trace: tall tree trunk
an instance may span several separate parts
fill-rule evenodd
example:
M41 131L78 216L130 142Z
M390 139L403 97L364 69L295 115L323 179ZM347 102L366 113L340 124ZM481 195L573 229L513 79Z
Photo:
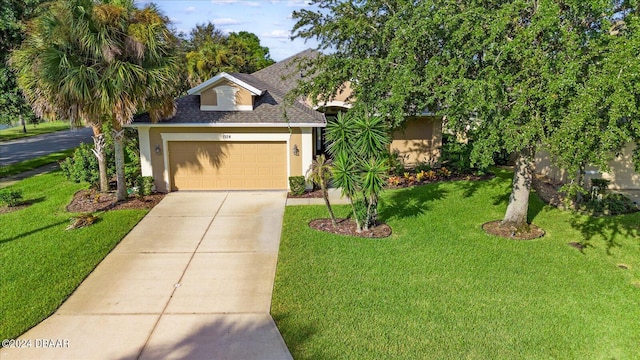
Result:
M22 115L19 116L20 122L21 126L22 124L23 129L23 133L27 133L26 122L24 119Z
M114 129L112 130L114 142L115 158L116 167L117 187L117 201L121 201L127 199L127 192L125 176L125 170L124 151L123 146L124 130L119 126L114 126Z
M92 125L94 145L94 149L92 150L98 161L99 170L100 186L100 191L105 192L109 191L109 186L108 181L106 161L105 154L105 136L102 132L102 127L99 125Z
M509 227L516 232L526 232L530 229L527 222L528 206L534 168L533 154L534 152L533 148L524 148L518 155L515 166L512 188L508 206L501 226Z

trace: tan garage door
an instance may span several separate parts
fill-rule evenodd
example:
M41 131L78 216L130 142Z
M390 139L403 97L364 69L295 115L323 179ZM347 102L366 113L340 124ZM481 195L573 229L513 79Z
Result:
M171 190L234 190L287 189L286 150L286 142L240 142L184 141L182 142L169 142L169 156L171 184Z

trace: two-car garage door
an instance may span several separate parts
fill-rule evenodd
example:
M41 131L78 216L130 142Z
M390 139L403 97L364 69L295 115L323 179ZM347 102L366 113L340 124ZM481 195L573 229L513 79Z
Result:
M287 155L286 142L232 142L210 141L172 141L168 143L169 149L169 166L171 186L171 190L244 190L275 189L287 189Z

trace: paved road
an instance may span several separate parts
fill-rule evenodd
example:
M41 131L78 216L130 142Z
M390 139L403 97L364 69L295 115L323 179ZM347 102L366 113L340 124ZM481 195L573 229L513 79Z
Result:
M4 166L42 156L52 153L65 150L76 147L82 142L87 143L93 143L92 137L93 133L91 128L81 128L72 130L62 131L30 137L4 142L0 143L0 166Z
M269 314L286 198L286 192L257 192L176 192L168 194L120 243L98 266L55 313L20 337L22 345L32 340L31 347L0 349L0 358L4 360L15 359L202 359L231 360L293 360L272 318ZM37 339L59 340L58 346L38 347Z

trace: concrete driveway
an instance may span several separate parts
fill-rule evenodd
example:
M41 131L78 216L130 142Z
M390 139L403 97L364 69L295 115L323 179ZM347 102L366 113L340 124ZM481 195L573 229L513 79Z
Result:
M23 349L5 348L0 353L2 359L232 359L288 359L292 358L269 313L286 197L286 192L178 192L167 195L122 241L53 315L23 335L21 339L31 342L31 346ZM54 340L57 347L43 347L43 339Z

